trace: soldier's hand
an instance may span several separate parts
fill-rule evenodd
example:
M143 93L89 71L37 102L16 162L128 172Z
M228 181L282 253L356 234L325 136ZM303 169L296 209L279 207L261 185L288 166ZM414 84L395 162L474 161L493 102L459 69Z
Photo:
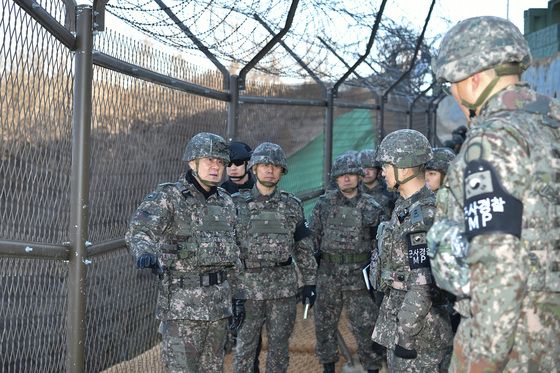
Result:
M246 315L245 310L245 305L246 299L235 299L235 297L232 301L232 320L229 327L231 331L236 335L243 323Z
M395 356L399 357L403 359L415 359L417 356L417 351L414 349L409 350L397 344L394 351Z
M155 268L157 265L157 256L151 253L142 253L138 258L136 263L138 268Z
M309 309L314 305L316 298L316 286L314 285L306 285L302 287L301 291L302 303L303 305L308 304L309 304Z

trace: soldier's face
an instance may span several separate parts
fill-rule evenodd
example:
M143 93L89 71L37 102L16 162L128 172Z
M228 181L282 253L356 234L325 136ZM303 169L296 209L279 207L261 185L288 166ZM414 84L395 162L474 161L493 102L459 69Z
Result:
M425 172L425 176L426 184L430 190L434 191L434 192L440 188L442 180L442 175L439 171L435 170L426 170Z
M393 189L396 184L395 176L394 174L393 167L391 164L385 163L387 164L383 164L382 171L382 175L385 179L387 186L388 187Z
M336 178L336 182L338 187L340 191L345 192L350 192L357 188L359 181L359 175L353 174L346 174L339 176Z
M466 118L468 119L470 118L469 109L462 104L462 100L469 102L475 102L477 97L473 97L472 90L470 84L470 80L468 80L472 78L468 78L464 80L456 83L452 83L450 91Z
M253 167L253 170L258 181L263 185L267 187L271 187L276 185L280 181L282 174L283 170L281 166L270 164L258 164Z
M209 183L212 185L218 185L222 180L224 174L225 166L223 160L215 158L200 158L195 161L192 161L191 168L195 169L198 177L201 181Z
M363 168L364 174L363 182L366 184L370 184L376 181L378 172L378 169L376 168Z
M241 162L240 164L231 162L228 166L227 169L227 175L231 177L241 177L245 175L246 171L246 162Z

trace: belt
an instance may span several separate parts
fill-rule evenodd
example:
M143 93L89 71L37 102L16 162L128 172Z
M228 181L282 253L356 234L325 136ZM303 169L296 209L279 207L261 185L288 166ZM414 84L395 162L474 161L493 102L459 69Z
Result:
M292 264L292 258L291 256L285 261L281 262L259 261L254 261L242 260L245 271L250 272L259 272L264 269L269 268L281 267L288 266Z
M199 274L188 274L183 272L175 271L170 271L171 284L175 285L181 288L188 287L204 287L221 284L227 280L227 272L223 271Z
M330 263L339 264L351 264L362 263L367 262L370 258L370 253L350 254L332 254L323 252L321 255L321 260L324 260Z

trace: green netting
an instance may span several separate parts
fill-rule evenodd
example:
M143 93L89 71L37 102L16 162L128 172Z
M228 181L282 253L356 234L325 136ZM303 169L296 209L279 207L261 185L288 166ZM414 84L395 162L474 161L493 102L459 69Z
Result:
M323 186L324 135L322 133L301 149L288 157L289 173L282 178L280 188L296 194L319 189ZM333 158L348 150L359 150L370 148L376 144L375 113L366 109L357 109L341 115L335 118L333 130ZM313 199L305 202L304 207L305 212L308 217L317 199Z

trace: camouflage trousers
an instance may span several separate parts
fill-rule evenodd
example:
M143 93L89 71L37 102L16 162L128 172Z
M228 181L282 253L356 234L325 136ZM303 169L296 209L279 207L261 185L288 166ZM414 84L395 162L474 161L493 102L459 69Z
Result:
M370 296L367 290L341 290L339 286L330 282L324 282L319 279L317 286L317 298L314 309L314 313L316 337L316 354L322 364L338 361L338 349L336 333L338 329L338 324L343 307L345 307L350 326L358 345L358 354L360 362L364 369L369 370L381 369L383 354L374 350L373 343L370 336L374 328L378 312L377 306Z
M414 359L404 359L394 356L394 349L387 349L387 360L389 371L393 373L436 373L440 372L440 364L443 359L446 352L445 350L435 351L426 351L418 352L418 356Z
M483 360L481 352L474 350L471 341L473 335L478 340L482 339L490 341L495 337L491 330L485 331L476 329L473 319L468 317L462 317L454 341L454 348L449 372L470 372L478 366L491 364L498 365L497 370L505 372L560 372L560 293L528 291L521 306L520 316L515 327L515 331L513 345L505 361L500 362ZM491 356L488 360L492 360Z
M266 373L282 373L287 371L289 363L289 339L292 333L295 322L296 312L296 297L294 297L265 300L254 300L248 299L245 304L245 308L246 316L241 328L238 332L234 365L234 372L239 373L252 373L257 348L263 325L267 326L266 327L268 342L268 352L266 362Z
M160 332L162 336L162 350L161 354L166 373L203 373L212 372L223 373L224 351L226 336L227 318L214 321L176 320L162 321L160 325Z

